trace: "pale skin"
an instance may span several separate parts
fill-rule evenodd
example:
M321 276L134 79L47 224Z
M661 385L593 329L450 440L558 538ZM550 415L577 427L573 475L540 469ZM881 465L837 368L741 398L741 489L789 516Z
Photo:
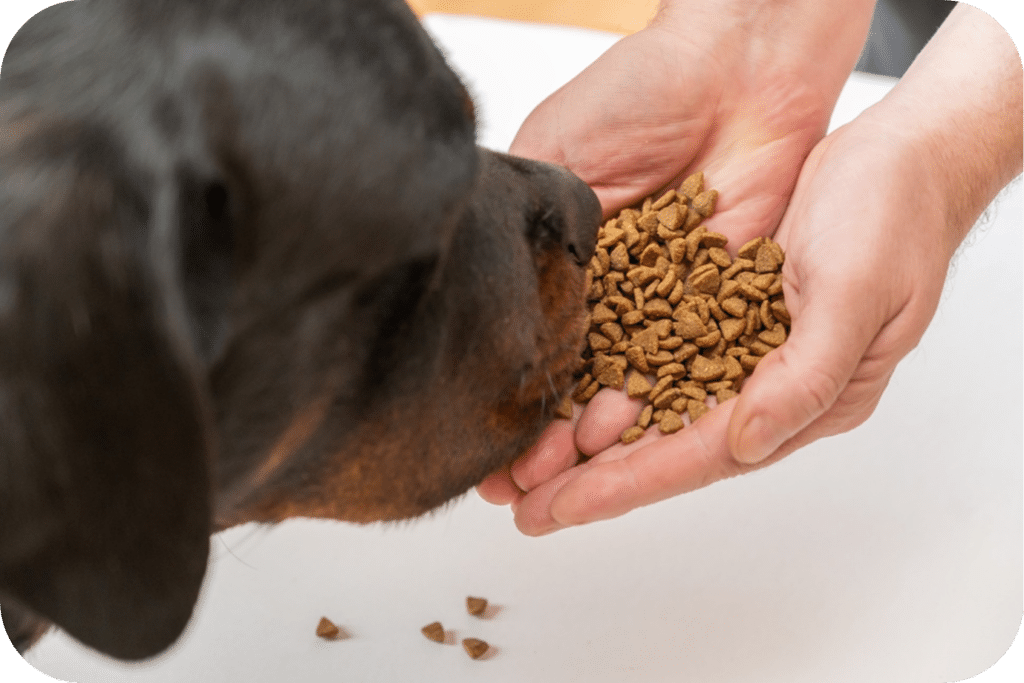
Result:
M541 105L526 120L512 146L512 153L564 163L595 188L607 217L646 196L677 185L687 174L700 169L722 196L707 228L726 234L733 248L758 235L772 235L785 251L784 296L793 320L789 340L761 362L739 396L716 407L691 426L667 437L652 427L641 440L624 447L617 436L635 421L641 404L606 388L570 420L556 420L528 453L478 486L481 497L495 504L511 504L519 530L532 536L608 518L772 464L810 442L855 428L873 412L898 362L916 346L934 314L952 255L986 206L1022 169L1022 68L1014 43L994 19L969 5L959 4L892 91L852 122L824 137L829 115L865 40L874 0L827 3L814 0L665 0L650 27L625 39ZM577 450L593 458L577 466Z

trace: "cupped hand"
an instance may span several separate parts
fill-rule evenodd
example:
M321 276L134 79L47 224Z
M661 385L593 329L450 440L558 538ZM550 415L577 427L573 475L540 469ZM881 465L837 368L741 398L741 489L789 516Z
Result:
M513 505L518 528L531 536L610 517L773 463L806 443L853 428L871 415L898 361L916 345L934 313L956 241L946 226L947 209L940 190L928 175L933 165L922 161L918 144L901 141L901 133L869 112L820 141L808 158L775 237L785 251L784 294L793 322L787 342L766 356L745 383L741 395L717 407L682 431L664 437L652 426L641 440L627 446L616 442L620 432L634 421L640 406L620 392L602 390L573 421L555 421L538 444L503 474L493 476L481 485L478 492L490 502ZM575 467L576 447L594 458Z

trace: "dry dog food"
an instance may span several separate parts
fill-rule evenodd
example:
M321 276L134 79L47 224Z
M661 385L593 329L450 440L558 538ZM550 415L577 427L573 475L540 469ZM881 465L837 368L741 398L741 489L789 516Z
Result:
M468 654L473 659L478 659L486 653L489 648L488 643L482 640L474 638L465 638L462 642L464 648Z
M317 626L316 631L316 635L327 640L334 640L339 638L342 630L326 617L322 617Z
M602 386L625 391L630 397L644 400L645 406L636 424L621 433L624 444L639 439L653 422L665 435L684 428L684 414L692 423L709 410L706 401L712 395L720 403L737 395L743 383L763 356L786 341L791 320L783 299L781 269L784 259L783 249L769 238L759 237L741 246L734 259L726 249L727 237L707 229L702 222L713 214L718 198L717 190L705 189L702 172L689 176L678 189L645 200L640 209L627 208L599 229L596 252L585 271L590 313L580 378L571 399L586 404ZM562 403L557 413L571 416L571 404Z
M434 622L423 627L421 631L425 637L435 642L443 643L445 639L445 633L442 624L439 622Z
M489 602L484 598L474 597L467 597L466 604L468 613L475 616L479 616L483 615Z

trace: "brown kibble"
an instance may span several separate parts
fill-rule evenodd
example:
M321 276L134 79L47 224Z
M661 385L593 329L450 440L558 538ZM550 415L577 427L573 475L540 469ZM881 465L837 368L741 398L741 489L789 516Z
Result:
M482 640L474 638L467 638L462 641L464 649L472 659L479 659L489 650L489 644Z
M740 258L746 259L754 261L760 246L764 243L765 237L758 237L749 241L740 247L737 253Z
M784 302L780 300L772 301L770 307L775 318L788 326L791 322L790 315Z
M713 247L708 249L709 261L722 268L727 268L732 265L732 260L728 253L725 249L718 247Z
M685 209L681 209L678 204L673 203L666 206L658 211L658 220L663 227L670 231L676 231L684 225L685 221Z
M631 346L625 350L624 354L631 366L640 372L646 374L650 371L649 366L647 363L644 351L640 346Z
M598 247L606 249L617 243L624 238L625 232L619 228L613 227L603 229L603 236L598 240L597 245Z
M679 194L691 200L703 191L704 187L704 179L703 172L697 172L685 178L678 191Z
M483 615L487 607L488 603L487 599L478 597L471 597L466 597L466 604L467 612L472 615L477 616Z
M641 208L626 208L599 229L595 253L585 270L585 290L590 311L584 330L587 343L582 359L582 376L572 394L572 400L586 404L604 385L622 391L642 405L637 423L619 434L625 444L639 438L653 422L664 433L672 433L709 410L704 400L712 395L721 403L735 397L761 358L787 339L791 320L783 299L782 274L783 250L770 238L758 237L740 247L734 259L726 248L727 236L709 231L703 221L717 209L718 192L704 187L703 173L694 173L677 189L643 200ZM572 404L564 400L555 411L560 417L572 416Z
M560 402L555 412L556 416L566 419L571 419L573 415L573 411L572 400L570 396L565 396Z
M697 314L685 309L677 310L674 317L677 322L674 328L675 333L685 340L701 337L707 334L707 329L705 325Z
M638 426L632 426L623 431L620 437L620 441L624 444L628 444L638 440L645 434L645 428Z
M621 320L622 324L627 326L640 324L644 319L644 314L642 310L632 310L622 315Z
M711 381L719 379L723 377L725 373L725 366L723 361L719 359L709 360L702 355L698 355L694 357L690 372L692 378L698 381Z
M690 400L687 405L687 411L692 424L694 422L710 410L706 404L702 401Z
M326 640L335 640L339 638L342 630L326 617L322 617L319 622L316 628L316 635Z
M630 398L638 398L646 396L650 393L652 386L645 376L637 372L631 374L626 386L627 394Z
M676 198L676 193L674 189L669 189L658 199L653 202L651 206L651 211L659 211L673 202Z
M760 360L761 356L745 355L740 357L739 361L743 370L748 373L752 373Z
M660 409L669 408L674 401L682 394L679 388L671 387L660 393L651 401L655 409Z
M659 422L659 430L664 434L670 434L678 431L684 427L684 423L680 415L671 409L667 409L663 413Z
M657 367L674 361L674 356L672 352L665 350L661 350L653 354L646 354L645 358L649 366Z
M596 376L597 382L602 385L607 386L613 389L622 389L625 381L623 369L615 365L609 364L601 373Z
M445 633L441 623L436 621L421 628L421 632L425 637L432 641L439 643L443 643L445 640Z
M687 280L697 291L708 294L716 294L721 283L718 267L711 262L692 271Z
M686 368L682 363L671 362L658 368L657 373L656 373L659 378L667 376L678 378L686 373Z
M580 403L586 403L597 393L601 386L599 382L595 381L591 381L584 389L573 395L574 400Z
M592 313L592 320L594 324L601 324L614 321L618 318L617 314L602 303L598 302L594 307Z
M717 190L711 189L700 193L692 199L691 207L704 218L711 216L714 212L717 203L718 195Z
M602 335L597 333L588 333L588 342L592 350L597 351L603 351L608 349L612 346L612 342Z
M656 353L659 348L659 340L656 329L648 328L633 335L631 342L642 349L646 353Z
M670 376L666 376L657 380L649 395L649 400L652 401L672 384L675 379Z
M643 312L648 319L663 318L667 318L672 316L673 310L672 306L664 299L657 298L646 302L643 308Z
M776 258L776 252L768 242L762 242L758 248L755 257L755 271L758 273L769 273L777 271L780 265Z
M615 271L623 271L627 270L630 264L628 251L626 245L620 241L609 254L610 264L610 268Z
M723 337L728 343L736 340L744 333L746 326L746 321L741 318L729 318L719 322L719 328Z
M646 429L651 423L653 412L653 406L649 404L642 410L637 422L637 426Z
M758 334L758 339L763 342L773 347L777 347L785 341L786 335L785 326L779 321L772 329L763 331Z

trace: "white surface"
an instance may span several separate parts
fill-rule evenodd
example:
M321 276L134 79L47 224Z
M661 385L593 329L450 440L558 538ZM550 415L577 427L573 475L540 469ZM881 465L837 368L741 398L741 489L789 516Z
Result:
M853 682L938 682L970 678L992 665L1008 648L1022 619L1022 589L1022 194L1019 182L1003 195L959 258L936 316L921 344L899 367L874 416L859 430L812 445L774 467L599 524L532 540L517 534L507 510L482 503L474 494L427 519L395 526L366 527L297 521L270 530L244 526L214 538L215 561L191 630L175 650L150 665L125 666L89 653L61 634L49 636L29 655L29 662L53 676L76 681L513 681ZM484 145L504 150L529 109L609 46L614 37L588 32L435 16L426 22L479 100ZM419 627L436 619L461 637L483 637L497 648L485 661L470 661L459 645L437 645L420 636ZM890 81L854 76L837 109L837 121L850 117L886 92ZM469 594L487 596L500 609L486 621L469 617L462 606ZM326 644L312 634L321 615L330 616L351 637ZM977 681L1014 680L994 669Z

